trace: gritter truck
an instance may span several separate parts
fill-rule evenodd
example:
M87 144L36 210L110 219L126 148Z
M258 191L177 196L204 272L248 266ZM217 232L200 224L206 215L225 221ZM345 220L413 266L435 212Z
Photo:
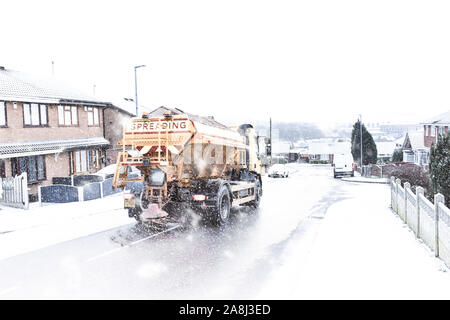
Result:
M143 113L142 117L131 118L131 123L123 127L123 136L119 144L123 147L118 156L113 182L113 188L125 188L129 182L139 182L141 187L124 190L124 208L128 209L128 216L136 218L139 222L185 221L187 211L192 210L215 225L221 226L228 223L232 207L243 205L256 209L259 205L262 194L261 163L259 156L257 133L251 124L245 124L235 127L228 127L215 121L213 117L203 117L187 113L177 108L160 107L149 114ZM129 176L132 165L140 170L140 176Z

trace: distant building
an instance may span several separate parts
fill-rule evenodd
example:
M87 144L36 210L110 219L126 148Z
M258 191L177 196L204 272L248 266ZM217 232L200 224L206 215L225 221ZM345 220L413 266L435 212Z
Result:
M443 134L448 135L448 129L450 125L450 110L449 112L442 114L427 120L421 123L423 126L424 143L425 147L430 148L433 143L436 144L437 142L437 134Z
M404 136L406 132L415 131L420 129L420 125L416 124L379 124L379 129L384 135L388 135L397 138Z
M422 130L415 131L406 133L402 147L403 153L403 161L405 162L414 163L420 165L426 165L429 161L429 148L425 146L424 141L424 136Z
M396 142L386 141L377 141L379 142L374 142L376 143L377 151L377 158L379 161L386 162L390 161L394 152L398 146Z
M421 123L421 129L413 131L407 132L402 145L403 155L403 161L413 163L424 166L429 163L430 150L431 146L437 142L437 137L439 134L448 135L448 129L450 125L450 111L429 119Z
M336 154L351 153L351 143L348 141L339 141L327 139L320 139L308 141L308 152L310 161L320 161L329 163L333 163L334 155Z
M286 160L288 159L291 147L291 143L289 142L287 142L278 140L272 142L272 155L275 156L281 156L285 158Z
M134 117L134 113L130 110L135 110L135 102L131 99L122 99L114 102L108 107L104 109L104 136L110 143L109 147L105 151L105 165L115 164L117 161L118 152L122 151L122 147L118 143L123 137L123 127L132 122L130 118Z

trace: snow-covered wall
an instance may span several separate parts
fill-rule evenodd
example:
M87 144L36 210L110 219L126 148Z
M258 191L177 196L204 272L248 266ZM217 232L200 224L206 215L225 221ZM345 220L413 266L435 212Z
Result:
M416 187L416 194L412 193L409 183L405 183L403 188L401 185L401 181L392 176L391 181L391 207L410 228L415 234L419 238L435 253L435 256L440 258L445 262L447 266L450 266L450 209L445 206L444 201L444 197L440 194L435 195L434 204L424 197L424 192L422 187Z

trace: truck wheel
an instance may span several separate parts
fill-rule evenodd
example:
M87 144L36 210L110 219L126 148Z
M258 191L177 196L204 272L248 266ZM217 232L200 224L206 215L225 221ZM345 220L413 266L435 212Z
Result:
M137 222L142 222L141 217L140 219L140 215L142 211L140 208L129 208L128 211L128 216L131 218L135 218Z
M223 226L229 221L231 205L230 196L228 189L224 184L219 189L216 202L215 208L213 209L212 220L215 225L219 226Z
M262 190L261 185L259 180L256 180L255 183L255 200L249 202L249 206L252 208L256 209L259 207L260 201L262 194Z

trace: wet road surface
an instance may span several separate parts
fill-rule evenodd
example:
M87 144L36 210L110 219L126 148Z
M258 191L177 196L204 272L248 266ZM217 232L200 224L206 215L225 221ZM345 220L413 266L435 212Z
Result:
M254 299L280 267L280 258L286 245L293 241L306 245L315 233L329 206L353 194L358 185L333 178L331 166L294 165L288 178L263 178L263 195L259 209L254 212L245 207L234 210L230 224L222 230L197 223L185 230L172 230L158 235L140 226L130 218L130 224L0 261L0 299L53 299Z

